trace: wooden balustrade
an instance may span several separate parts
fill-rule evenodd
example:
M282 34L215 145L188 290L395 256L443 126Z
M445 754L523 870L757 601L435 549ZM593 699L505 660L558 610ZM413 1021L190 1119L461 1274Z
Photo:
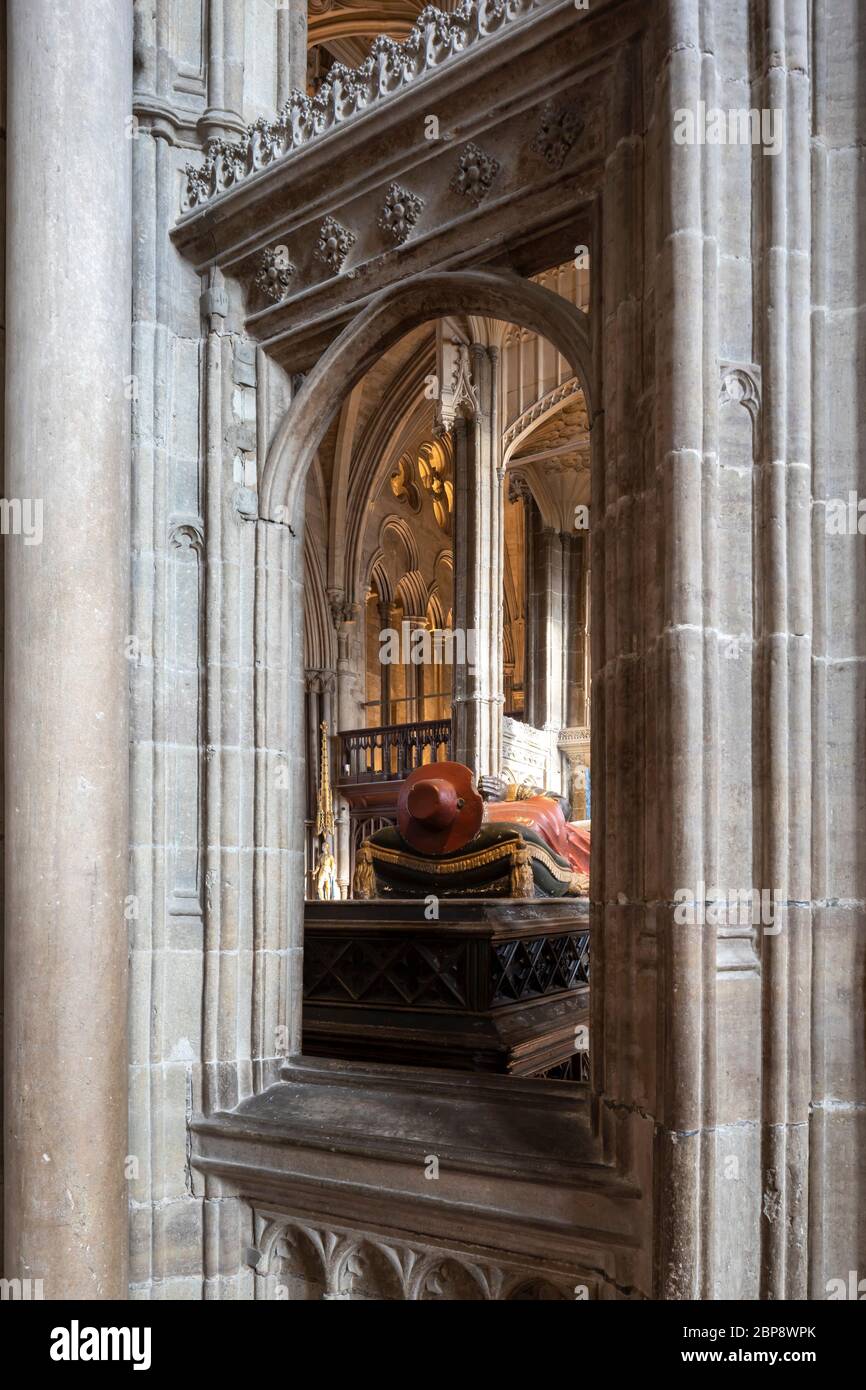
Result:
M437 719L413 723L382 726L343 731L339 735L338 782L343 785L402 780L415 768L423 764L449 760L451 755L451 719Z

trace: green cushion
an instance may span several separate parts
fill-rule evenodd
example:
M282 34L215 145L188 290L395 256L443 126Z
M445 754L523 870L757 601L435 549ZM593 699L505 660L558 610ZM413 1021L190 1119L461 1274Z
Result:
M502 822L483 826L468 845L443 856L424 855L407 844L395 826L385 827L374 833L367 842L371 846L378 895L384 897L416 897L434 894L440 897L467 896L511 897L511 848L517 840L532 850L530 861L536 897L557 897L573 891L574 873L569 863L560 856L534 831L522 825ZM453 872L441 872L444 865L454 865Z

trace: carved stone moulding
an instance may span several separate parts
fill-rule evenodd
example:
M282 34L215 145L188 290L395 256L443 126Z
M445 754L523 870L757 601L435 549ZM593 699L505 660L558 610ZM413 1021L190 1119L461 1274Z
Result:
M333 588L327 591L328 601L334 625L338 632L346 625L355 621L360 613L360 604L348 598L342 589Z
M329 215L324 221L321 227L317 244L313 254L335 274L340 270L349 251L356 240L355 234Z
M548 732L508 716L503 716L503 740L508 742L509 750L518 750L526 756L533 754L541 761L549 750L549 736Z
M175 517L170 520L168 531L168 540L170 549L179 552L182 558L191 559L201 555L204 549L204 543L203 524L199 518Z
M473 377L468 344L445 339L442 344L441 353L442 383L436 416L438 428L443 431L450 430L457 415L463 411L469 416L475 416L480 408L477 386Z
M521 500L527 502L533 501L533 496L529 482L523 474L508 469L507 475L508 481L508 501L513 503Z
M396 183L391 183L387 190L383 207L378 219L378 227L398 245L403 243L416 223L425 203L420 197Z
M309 668L304 672L305 692L313 694L335 694L337 686L336 674L333 670Z
M449 186L453 192L470 198L477 206L487 194L500 168L499 162L473 142L469 142L464 148L459 157L456 170Z
M582 390L578 377L572 377L550 390L519 415L503 433L503 444L506 449L517 441L519 437L539 418L571 398L581 394Z
M591 734L589 726L573 726L561 729L557 739L557 747L564 751L574 749L579 752L589 747Z
M720 362L719 405L723 406L729 404L742 405L756 421L761 405L761 371L758 365L751 363Z

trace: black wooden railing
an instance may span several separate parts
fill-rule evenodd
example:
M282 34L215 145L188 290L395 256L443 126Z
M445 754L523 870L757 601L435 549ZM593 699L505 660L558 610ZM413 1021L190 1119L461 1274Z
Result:
M402 780L418 765L449 760L451 755L451 719L439 719L407 724L381 726L344 731L339 734L338 781L344 785L376 781Z

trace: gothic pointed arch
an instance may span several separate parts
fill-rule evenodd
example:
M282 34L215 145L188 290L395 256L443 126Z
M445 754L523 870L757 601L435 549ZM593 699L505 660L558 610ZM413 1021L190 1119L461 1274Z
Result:
M412 527L406 518L390 514L385 518L380 527L379 538L379 549L385 553L389 537L395 537L404 554L403 570L408 571L416 571L419 567L419 555L416 537Z
M413 501L421 502L415 463L415 452L419 437L429 430L432 422L430 404L422 395L424 380L435 370L435 357L431 347L410 361L391 381L383 411L376 412L356 442L345 484L347 499L345 506L345 572L347 588L357 592L367 542L370 519L369 502L377 497L386 480L404 458L412 463L412 481L407 503L414 510Z
M397 595L401 602L405 615L424 616L427 610L428 598L427 586L422 574L417 570L413 570L402 577L397 589Z
M384 554L380 547L373 555L369 569L369 585L374 586L380 602L393 603L395 595L395 587L388 572Z
M444 629L446 625L446 619L438 586L434 582L429 591L427 601L426 615L432 629Z
M413 277L376 295L352 320L311 370L276 434L264 465L259 507L263 518L285 521L294 514L298 496L312 458L325 431L346 394L382 354L411 328L444 314L471 311L520 324L549 339L571 365L584 391L591 420L593 416L593 372L587 314L545 287L505 270L478 269L425 274Z

